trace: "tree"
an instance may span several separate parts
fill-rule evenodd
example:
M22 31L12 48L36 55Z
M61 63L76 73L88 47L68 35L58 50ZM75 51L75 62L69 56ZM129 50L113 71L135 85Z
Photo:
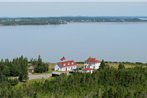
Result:
M8 76L9 76L10 72L8 66L4 64L0 64L0 71L3 75Z
M18 60L18 61L20 65L19 79L19 81L26 81L28 78L28 63L27 58L23 58L23 56L21 56Z
M119 71L121 69L125 69L125 68L124 64L120 63L118 67Z
M106 65L104 60L102 60L100 65L99 69L103 69L108 65Z
M39 73L47 72L48 70L48 65L42 62L42 60L39 54L38 59L35 66L34 71L34 72Z

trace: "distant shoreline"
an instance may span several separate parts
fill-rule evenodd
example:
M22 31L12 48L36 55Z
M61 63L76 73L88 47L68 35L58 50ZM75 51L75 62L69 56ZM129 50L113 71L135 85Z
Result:
M74 23L74 22L79 23L93 23L108 22L147 22L147 17L130 17L132 16L128 17L130 16L126 17L128 16L113 17L107 16L109 17L103 16L105 17L91 17L78 16L74 17L28 17L12 18L0 18L0 26L13 26L17 25L15 26L24 25L57 25L61 24Z

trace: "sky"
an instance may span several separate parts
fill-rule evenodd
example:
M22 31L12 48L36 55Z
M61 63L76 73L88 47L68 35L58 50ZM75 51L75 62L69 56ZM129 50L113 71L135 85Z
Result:
M147 2L147 0L0 0L0 2Z
M124 2L106 3L96 2L98 3L92 2L88 3L84 2L80 3L74 2L75 3L55 2L27 2L23 3L17 2L1 2L0 5L0 17L39 17L58 16L147 16L147 2Z

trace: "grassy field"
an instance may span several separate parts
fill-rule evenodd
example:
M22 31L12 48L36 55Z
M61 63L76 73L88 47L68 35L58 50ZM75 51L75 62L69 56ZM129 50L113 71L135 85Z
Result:
M119 64L122 63L124 64L125 68L129 68L138 67L140 66L147 67L147 64L139 63L133 63L119 62L106 62L106 64L107 64L111 67L118 68ZM85 65L83 64L78 64L77 63L78 67L81 67Z
M133 63L123 63L125 67L126 68L130 68L142 66L146 67L147 65L147 64L143 64L139 63L141 64ZM105 64L107 64L111 67L118 68L118 67L120 63L114 62L108 62Z

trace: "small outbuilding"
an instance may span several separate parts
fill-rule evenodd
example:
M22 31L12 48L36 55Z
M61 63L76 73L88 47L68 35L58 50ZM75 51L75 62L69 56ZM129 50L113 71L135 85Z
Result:
M34 73L34 65L33 67L32 65L28 67L28 72L30 73Z

